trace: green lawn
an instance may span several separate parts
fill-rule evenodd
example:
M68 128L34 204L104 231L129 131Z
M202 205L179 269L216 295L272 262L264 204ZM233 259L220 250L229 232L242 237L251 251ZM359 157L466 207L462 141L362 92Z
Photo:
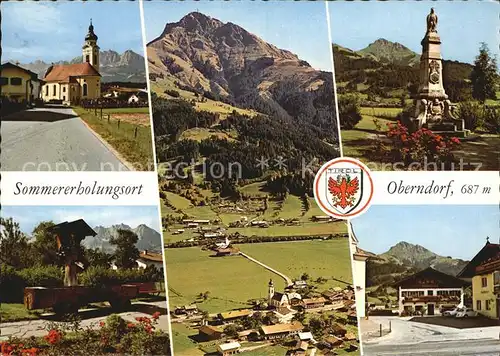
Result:
M191 339L188 337L198 334L198 331L183 324L175 323L171 323L172 334L172 338L174 350L175 355L182 355L189 356L204 355L204 353L198 349L197 344Z
M189 209L193 207L191 201L179 195L166 191L164 191L165 194L168 201L177 208L183 210L183 211Z
M303 273L308 273L312 280L321 277L329 279L329 281L319 287L325 289L336 286L344 287L347 285L343 281L350 284L352 279L351 264L351 260L348 239L338 239L340 240L281 242L269 243L247 244L238 245L241 251L274 268L291 278L300 278Z
M303 207L302 201L300 197L289 194L283 204L283 206L279 215L280 218L286 219L297 218L301 216L302 215Z
M23 304L13 303L1 303L0 308L0 320L3 322L11 322L15 321L28 320L39 319L40 315L40 311L29 311Z
M213 252L209 251L202 251L199 247L192 248L184 248L166 249L165 253L167 264L167 275L169 291L169 300L171 308L175 306L195 302L199 293L210 292L210 296L208 300L198 304L199 308L212 313L248 306L247 300L255 298L267 297L267 283L271 277L276 280L278 288L283 289L284 281L279 277L265 269L241 256L231 256L222 258L210 257ZM291 259L288 263L294 263Z
M346 227L344 222L334 223L327 223L305 222L298 225L292 225L288 226L282 225L274 225L268 228L252 227L234 228L227 230L230 232L238 232L245 236L314 236L327 235L339 233L347 233Z
M137 170L154 170L154 162L151 135L151 129L149 126L135 125L128 122L121 122L119 126L116 121L109 122L94 115L93 112L89 112L81 107L74 107L73 109L77 114L87 124L130 163ZM134 136L137 131L137 137Z
M103 109L103 113L108 113L113 114L118 113L122 114L123 113L144 113L149 114L149 107L128 107L124 108L105 108Z

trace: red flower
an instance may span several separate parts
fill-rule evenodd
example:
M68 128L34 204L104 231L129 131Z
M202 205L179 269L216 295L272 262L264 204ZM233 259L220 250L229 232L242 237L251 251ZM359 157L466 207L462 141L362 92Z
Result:
M451 138L451 142L452 142L456 144L460 144L460 142L459 138L455 137L453 137Z
M159 312L155 312L152 316L153 319L156 320L160 317L161 313Z
M105 322L103 321L102 321L98 324L100 324L100 327L104 327L105 326Z
M126 327L130 329L135 327L135 324L133 323L128 323L127 325L128 326Z
M25 349L21 351L22 356L23 355L32 356L36 356L40 350L37 348L33 347L29 349Z
M2 354L2 356L5 355L11 355L14 349L14 346L9 344L8 342L3 342L5 343L1 343L0 349Z
M56 344L61 340L62 336L61 332L57 330L53 329L49 331L49 332L44 338L46 341L52 345Z

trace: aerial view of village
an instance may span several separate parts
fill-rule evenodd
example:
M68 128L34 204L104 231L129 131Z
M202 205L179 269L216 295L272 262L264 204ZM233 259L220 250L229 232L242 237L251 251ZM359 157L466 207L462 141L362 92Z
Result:
M472 206L372 206L368 212L351 223L358 243L357 250L364 258L366 266L366 281L362 282L356 281L366 293L365 309L359 308L360 328L363 350L367 355L471 355L490 356L497 355L500 348L500 245L498 233L499 211L496 205Z
M138 3L56 2L19 2L2 4L2 15L1 112L2 120L1 165L3 171L103 171L154 170L153 152L140 16ZM122 31L123 23L127 23L127 31Z
M324 215L314 201L312 190L315 170L326 160L339 156L337 127L335 120L332 73L324 3L266 3L265 7L255 3L152 3L144 3L149 74L152 88L153 120L157 157L174 355L305 355L360 354L349 242L346 223ZM307 22L297 16L303 11L309 12Z
M169 320L167 310L161 236L159 232L158 210L157 206L133 207L108 206L102 207L64 207L2 206L2 216L0 220L0 291L0 346L2 355L72 355L135 354L170 355Z
M498 47L496 6L494 2L439 2L433 3L404 1L400 2L337 2L329 4L334 62L343 150L344 155L359 159L374 170L498 170L500 149L500 88L499 65L497 61Z

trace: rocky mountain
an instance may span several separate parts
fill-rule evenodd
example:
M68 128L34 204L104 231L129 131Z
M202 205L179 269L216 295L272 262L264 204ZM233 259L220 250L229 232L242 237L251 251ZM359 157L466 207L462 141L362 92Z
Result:
M385 252L374 256L370 258L367 267L367 283L369 286L380 285L389 285L406 276L417 272L426 268L431 267L441 272L454 276L458 274L465 266L469 262L460 259L456 259L449 256L441 256L419 245L409 243L404 241L398 243Z
M131 50L127 50L121 54L112 50L100 51L100 72L103 82L138 82L143 83L146 81L144 57ZM37 73L39 78L43 78L47 69L52 64L39 60L30 63L20 64L23 67ZM55 64L68 64L79 63L83 60L81 55L70 60L56 62Z
M229 102L241 107L248 107L270 115L295 117L302 116L319 121L323 118L316 117L317 107L307 114L300 111L311 108L304 100L306 96L312 96L322 91L328 92L331 101L332 74L313 69L309 64L290 51L278 48L232 22L225 23L198 12L192 12L183 17L179 22L167 23L162 33L147 45L150 76L154 81L160 78L175 85L180 88L205 94L212 98Z
M397 42L392 42L382 38L375 41L364 48L355 52L364 57L368 57L385 64L407 65L412 66L419 65L420 55L401 44Z
M449 274L454 276L459 273L468 262L460 259L455 259L451 257L447 257L441 256L419 245L415 245L404 241L393 246L386 252L378 256L396 264L405 265L420 270L431 267L444 273Z
M120 229L133 231L138 237L138 241L136 245L139 250L161 251L162 247L162 239L160 234L155 230L150 228L146 225L142 224L134 228L132 228L125 224L120 224L107 227L97 225L94 229L97 234L95 237L86 237L81 244L88 248L98 248L108 252L113 252L115 248L109 241L112 237L116 237Z

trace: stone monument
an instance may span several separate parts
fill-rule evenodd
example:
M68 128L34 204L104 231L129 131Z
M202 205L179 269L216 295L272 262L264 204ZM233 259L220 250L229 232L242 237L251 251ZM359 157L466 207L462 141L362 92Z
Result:
M466 137L470 131L465 129L463 120L457 119L454 115L455 106L450 101L444 90L442 72L443 67L440 47L441 41L437 31L438 17L432 7L430 12L426 19L427 25L427 31L421 43L422 47L422 54L420 60L420 74L418 91L415 100L415 114L412 120L414 129L427 128L437 133L448 136Z

